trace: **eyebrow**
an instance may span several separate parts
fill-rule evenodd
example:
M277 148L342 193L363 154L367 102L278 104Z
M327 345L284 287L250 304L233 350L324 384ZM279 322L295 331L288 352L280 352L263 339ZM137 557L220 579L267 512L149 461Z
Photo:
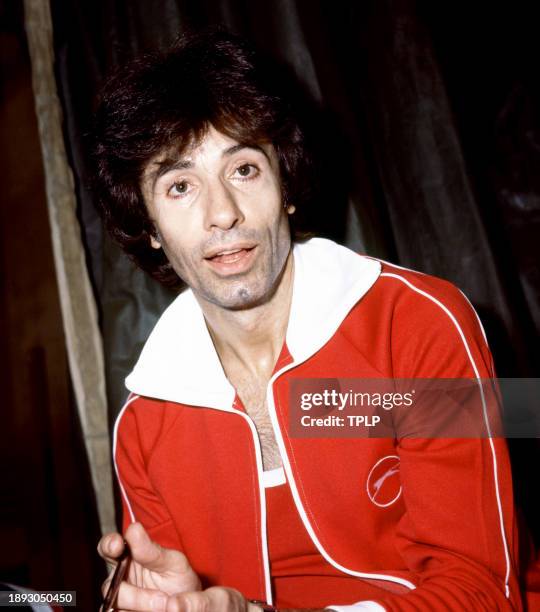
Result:
M173 171L192 168L194 165L192 161L188 159L168 158L162 160L156 161L152 164L157 167L147 174L146 180L151 181L152 189L153 190L158 179L168 173ZM239 143L223 150L222 157L229 157L244 149L250 149L261 153L270 161L269 157L265 150L260 146L256 144L251 144Z
M165 159L153 162L154 169L146 175L145 181L150 181L153 190L158 179L169 172L182 169L188 169L193 167L193 163L189 160L174 158L165 158Z
M260 146L256 144L239 143L228 148L223 151L222 156L230 156L241 150L246 149L251 149L261 153L270 161L269 157L264 149Z

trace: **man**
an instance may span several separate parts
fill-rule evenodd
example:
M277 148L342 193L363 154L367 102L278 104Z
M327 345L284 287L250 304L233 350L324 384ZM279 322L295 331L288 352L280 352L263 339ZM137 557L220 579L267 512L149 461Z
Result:
M490 438L449 439L399 435L382 438L309 438L292 436L288 428L290 384L299 379L356 379L487 378L494 375L492 361L477 316L459 291L444 281L364 257L325 239L292 241L289 218L308 204L307 158L302 132L289 105L252 52L231 36L217 33L185 39L165 55L142 60L109 83L96 116L97 187L106 220L114 236L138 264L168 286L188 285L159 320L126 384L131 393L115 425L114 456L124 507L124 533L134 560L118 595L118 610L256 610L275 603L280 609L415 610L520 610L515 561L517 557L510 471L504 441ZM99 552L113 564L123 550L122 536L112 533L100 541ZM330 176L323 179L339 182L344 177Z

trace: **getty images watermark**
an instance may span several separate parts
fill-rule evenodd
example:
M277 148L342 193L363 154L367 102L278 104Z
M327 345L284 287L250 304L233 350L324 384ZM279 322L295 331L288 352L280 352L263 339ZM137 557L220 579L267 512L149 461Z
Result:
M291 436L308 438L337 437L372 438L376 437L457 438L507 437L516 438L529 438L540 437L540 379L314 379L297 378L291 381L289 387L289 431Z

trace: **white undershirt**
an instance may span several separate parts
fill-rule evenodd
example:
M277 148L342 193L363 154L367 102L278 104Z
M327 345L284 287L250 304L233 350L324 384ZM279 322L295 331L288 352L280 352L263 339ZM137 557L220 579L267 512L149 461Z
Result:
M283 467L278 467L278 468L262 471L262 483L265 488L275 487L286 483L286 478L285 473Z

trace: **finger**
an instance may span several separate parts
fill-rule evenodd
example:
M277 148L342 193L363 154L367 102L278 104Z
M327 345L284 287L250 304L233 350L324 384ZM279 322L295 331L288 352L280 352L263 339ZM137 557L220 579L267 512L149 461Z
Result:
M112 563L108 563L109 569L109 573L107 577L103 582L101 587L101 591L104 598L105 597L108 590L114 574L115 572L117 563L115 562L110 562Z
M124 536L130 547L132 556L134 560L147 569L161 573L173 573L184 574L192 571L187 557L178 551L162 547L155 542L151 540L144 528L140 523L132 523L126 531Z
M165 612L167 603L167 595L159 590L143 588L135 586L126 582L122 582L116 600L115 609L123 609L132 611L157 612Z
M109 588L111 582L112 576L112 571L107 578L102 584L101 589L102 597L105 598Z
M247 602L241 593L233 589L220 587L212 587L203 591L182 593L169 597L167 604L166 612L245 612L247 609Z
M97 549L99 555L108 562L116 566L116 558L120 556L124 549L124 541L121 535L117 533L109 533L101 538L98 544Z
M207 612L212 609L209 601L204 590L201 592L190 592L178 594L169 597L167 603L166 612Z

